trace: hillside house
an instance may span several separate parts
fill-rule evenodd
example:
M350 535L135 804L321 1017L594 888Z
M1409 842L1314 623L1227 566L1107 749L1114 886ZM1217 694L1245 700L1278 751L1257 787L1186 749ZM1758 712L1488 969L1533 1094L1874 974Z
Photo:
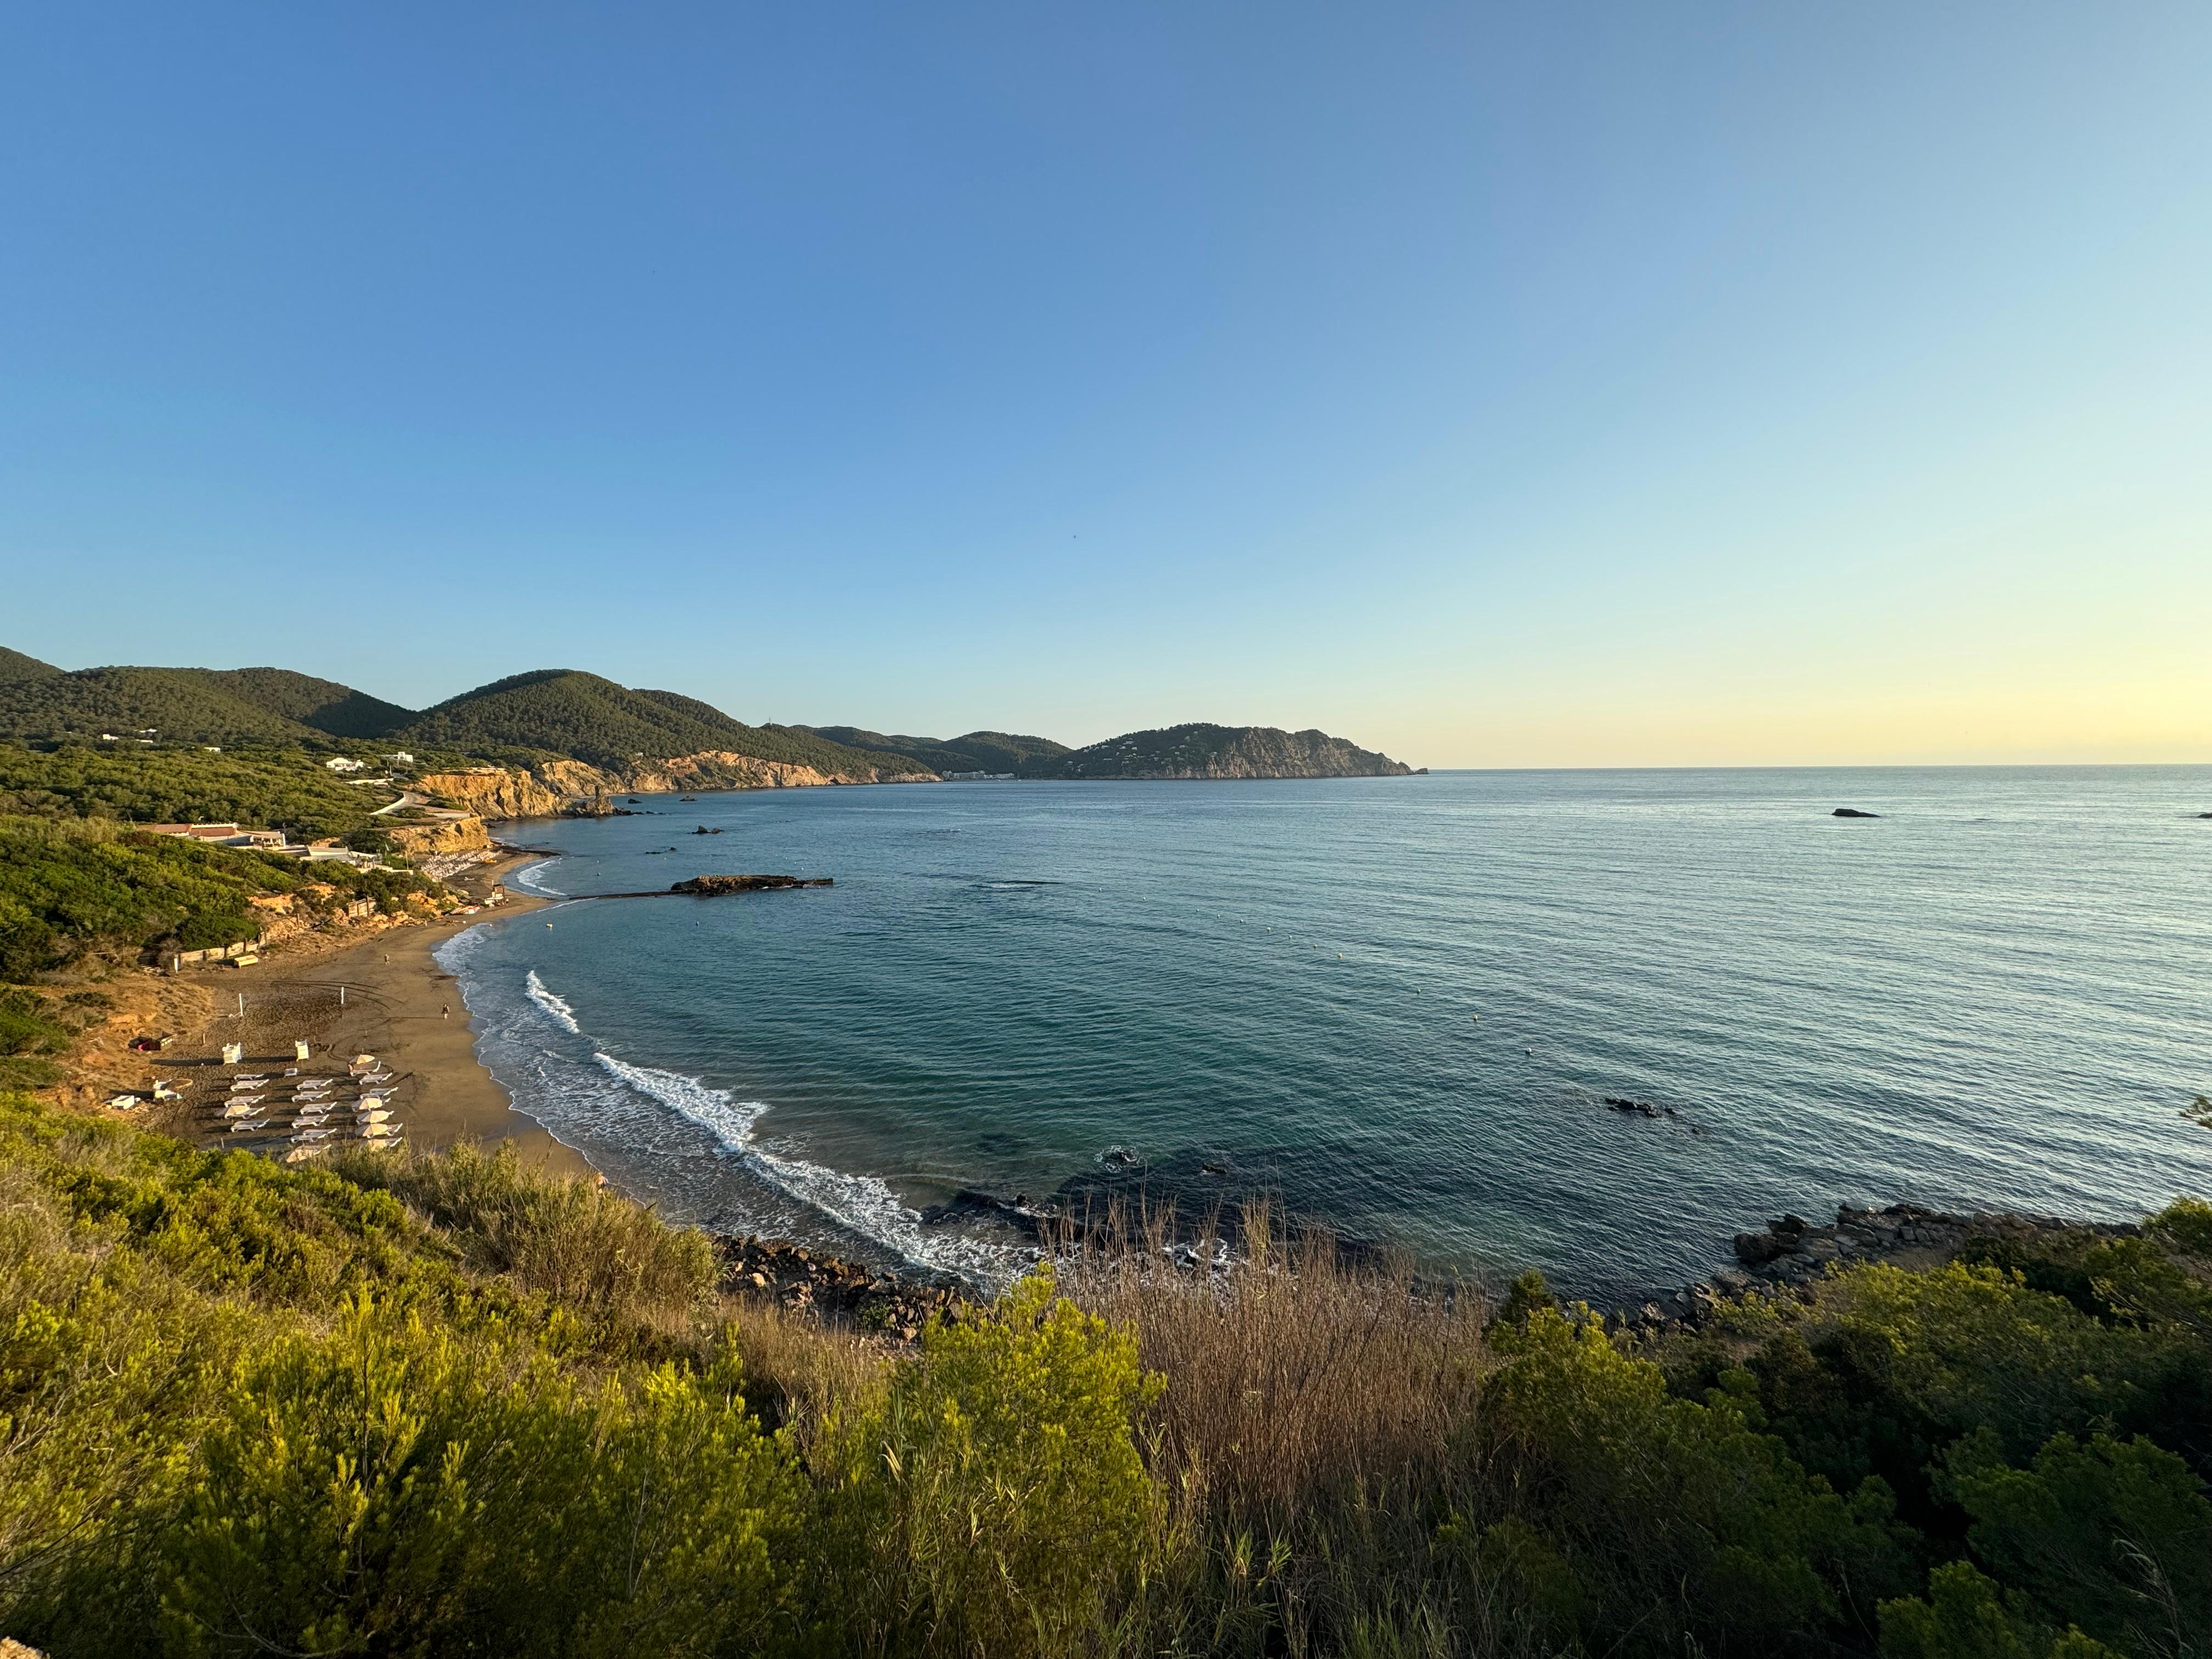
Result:
M325 761L325 765L334 773L345 774L357 773L366 769L367 763L346 757L334 757Z
M148 832L185 838L206 843L235 847L282 849L285 844L283 831L274 830L243 830L236 823L159 823L143 826Z

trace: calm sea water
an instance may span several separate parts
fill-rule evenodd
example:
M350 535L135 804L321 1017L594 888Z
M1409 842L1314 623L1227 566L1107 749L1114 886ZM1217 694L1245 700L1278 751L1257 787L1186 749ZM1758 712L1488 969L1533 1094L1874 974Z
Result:
M1726 1257L1729 1235L1774 1212L1895 1200L2112 1217L2212 1188L2212 1135L2180 1115L2212 1082L2212 768L1496 773L1252 784L965 784L647 798L653 816L520 826L512 838L565 851L525 882L565 895L654 888L703 872L830 874L833 890L569 905L472 929L443 947L478 1026L480 1054L523 1109L672 1218L988 1275L1006 1263L1001 1243L917 1213L964 1186L1039 1197L1125 1148L1184 1196L1255 1184L1344 1231L1474 1269L1534 1264L1593 1295L1688 1280ZM1658 1120L1607 1109L1608 1094L1673 1108ZM1834 819L1838 805L1880 812L1878 822Z

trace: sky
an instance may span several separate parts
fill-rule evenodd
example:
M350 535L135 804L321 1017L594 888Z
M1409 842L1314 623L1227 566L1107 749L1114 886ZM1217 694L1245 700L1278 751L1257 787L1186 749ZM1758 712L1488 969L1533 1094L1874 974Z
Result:
M1431 767L2212 760L2212 6L2185 4L18 4L0 9L0 642L58 663L293 666L418 707L507 673L562 665L706 698L739 717L933 734L1008 728L1078 742L1186 719L1322 728Z

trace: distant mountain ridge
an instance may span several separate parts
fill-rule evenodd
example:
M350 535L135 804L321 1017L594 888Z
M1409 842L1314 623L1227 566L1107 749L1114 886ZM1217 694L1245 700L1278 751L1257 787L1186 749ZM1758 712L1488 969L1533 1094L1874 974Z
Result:
M1314 728L1295 732L1264 726L1232 727L1205 723L1190 724L1128 733L1083 748L1025 770L1022 775L1086 780L1219 781L1223 780L1410 775L1413 768Z
M1024 766L1054 759L1073 752L1068 746L1042 737L986 731L971 732L956 738L942 739L885 734L853 726L833 726L788 728L810 732L847 746L902 754L939 773L982 772L992 774L1018 774Z
M360 735L365 715L371 723L386 709L404 717L409 712L328 681L274 668L222 671L186 668L112 666L0 679L0 736L16 741L97 741L108 732L127 738L149 728L169 741L208 744L326 742ZM328 729L312 722L327 715L339 729Z
M270 666L228 670L121 666L68 671L0 647L0 742L94 744L151 732L161 745L270 745L329 751L373 742L544 769L547 763L581 763L597 781L574 790L651 789L680 778L675 787L709 788L751 782L874 782L976 772L1046 780L1190 780L1406 775L1407 765L1322 732L1195 723L1127 733L1078 750L1042 737L981 729L946 739L886 733L852 726L746 725L703 701L672 691L629 688L582 670L546 669L509 676L416 712L327 679Z
M576 760L617 773L635 770L638 761L665 761L701 754L736 756L836 781L872 781L927 772L902 754L859 750L796 728L750 726L698 700L666 691L634 690L578 670L542 670L507 678L418 712L317 677L269 667L228 670L121 666L68 672L10 649L0 654L0 741L98 743L108 734L128 739L150 730L162 744L332 747L369 742L504 757L517 752Z

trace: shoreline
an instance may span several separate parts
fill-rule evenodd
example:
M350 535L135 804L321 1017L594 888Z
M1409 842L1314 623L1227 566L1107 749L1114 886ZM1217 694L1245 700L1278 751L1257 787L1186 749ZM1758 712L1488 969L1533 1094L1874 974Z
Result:
M332 1054L374 1053L395 1075L398 1115L411 1145L434 1151L465 1143L510 1146L534 1168L558 1176L600 1179L587 1158L516 1106L511 1096L477 1057L473 1020L456 980L436 963L434 951L462 931L543 908L556 901L512 889L498 909L380 929L363 939L277 949L254 969L231 977L195 973L187 981L210 994L211 1014L161 1064L161 1069L217 1067L223 1042L243 1042L248 1064L286 1064L293 1042L304 1039ZM548 854L515 848L508 855L451 878L447 884L476 901L511 871ZM246 1001L242 1022L234 999Z

